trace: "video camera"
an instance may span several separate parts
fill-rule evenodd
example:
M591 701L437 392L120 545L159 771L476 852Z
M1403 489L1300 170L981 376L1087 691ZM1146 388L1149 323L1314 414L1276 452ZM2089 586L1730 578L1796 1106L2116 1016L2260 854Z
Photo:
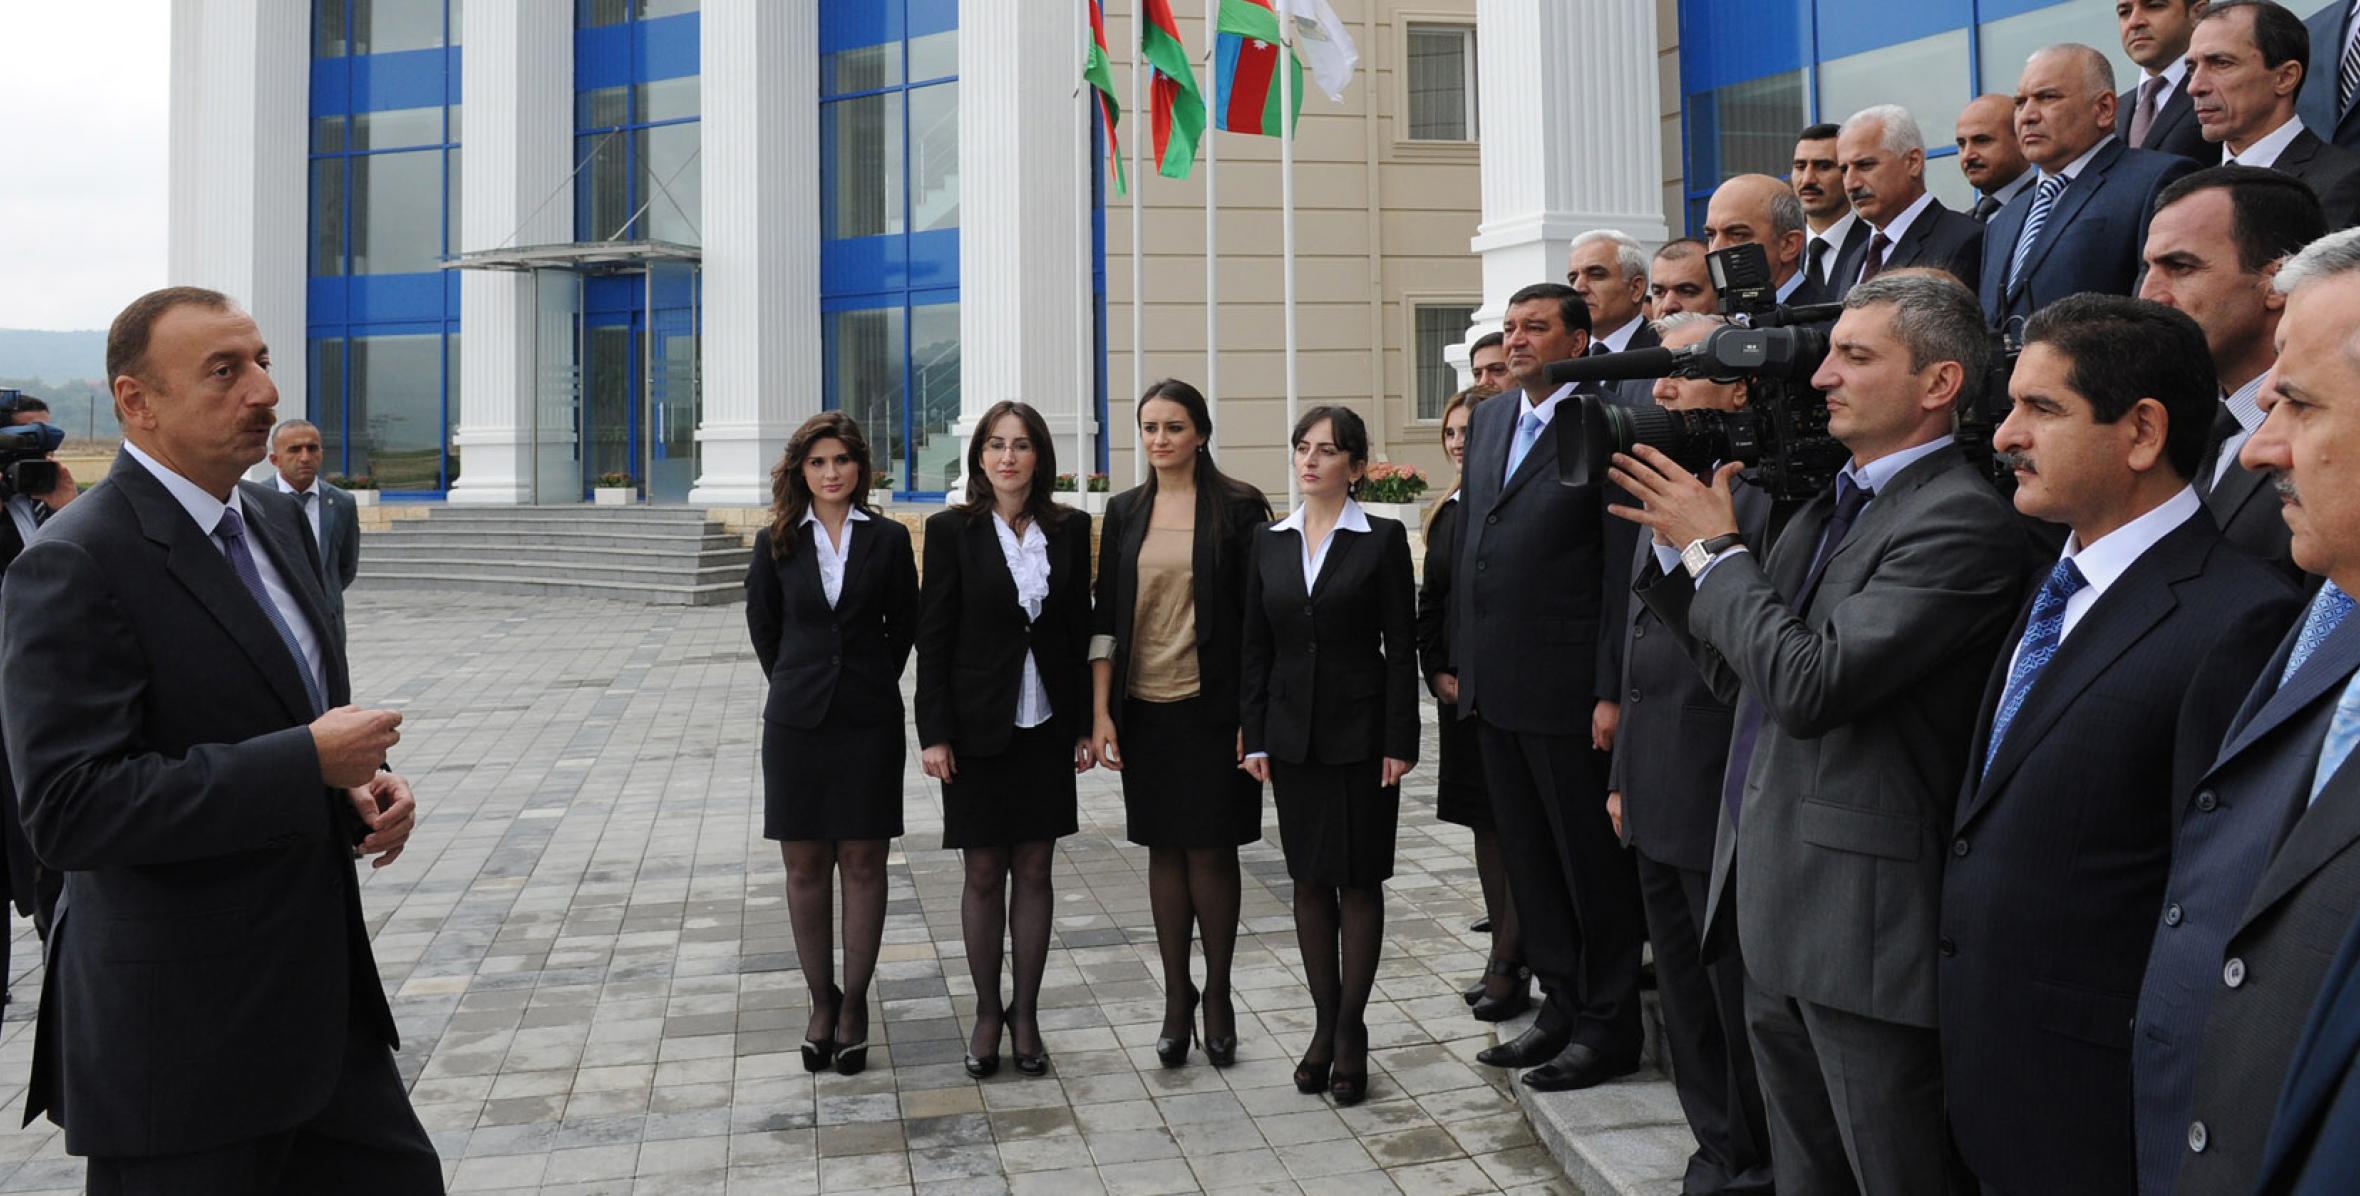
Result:
M30 423L21 425L0 426L0 501L18 495L47 495L57 488L60 478L58 464L45 458L62 444L65 435L62 430L49 423ZM0 418L12 418L22 393L14 388L0 388Z
M1736 412L1672 410L1615 406L1593 396L1582 399L1578 420L1559 420L1559 483L1572 487L1604 482L1611 455L1644 444L1654 446L1685 468L1701 473L1719 462L1743 462L1749 477L1777 499L1805 499L1827 490L1852 454L1829 434L1825 396L1808 385L1829 351L1827 336L1817 325L1839 316L1841 304L1780 307L1764 248L1748 243L1706 255L1727 326L1715 328L1702 342L1678 350L1644 349L1552 363L1546 367L1549 383L1678 377L1748 383L1748 403Z

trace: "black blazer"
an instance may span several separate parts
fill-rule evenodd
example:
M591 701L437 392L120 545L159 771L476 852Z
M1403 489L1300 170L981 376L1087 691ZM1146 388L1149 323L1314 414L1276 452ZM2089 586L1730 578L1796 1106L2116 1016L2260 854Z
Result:
M1603 394L1609 401L1621 406L1639 408L1653 407L1653 379L1628 379L1602 382ZM1625 352L1660 347L1660 337L1649 320L1643 318L1625 346Z
M1978 289L1981 272L1984 225L1971 217L1948 209L1934 197L1910 224L1897 243L1882 270L1889 271L1910 267L1941 269L1953 275L1971 291Z
M1809 242L1807 238L1804 256L1798 264L1801 271L1806 277L1804 288L1791 298L1790 302L1796 305L1821 302L1840 302L1857 281L1873 232L1867 222L1856 217L1848 229L1844 239L1825 263L1826 281L1824 287L1812 288L1808 280L1809 264Z
M37 866L24 836L15 784L7 766L4 749L0 749L0 867L5 869L4 883L0 883L0 896L12 902L21 914L30 916L38 906L35 884ZM11 514L0 505L0 584L4 584L5 573L26 546Z
M1068 510L1054 527L1044 528L1050 568L1049 590L1037 619L1026 619L991 514L946 510L927 518L921 608L916 631L917 673L914 714L922 746L950 743L959 755L989 756L1003 751L1011 740L1027 652L1032 658L1051 706L1050 726L1066 739L1086 737L1091 727L1088 640L1091 521L1086 513Z
M322 1110L342 1073L349 1034L392 1045L397 1041L364 926L350 850L360 825L345 794L323 785L300 668L219 549L156 478L125 452L104 483L61 511L14 564L0 593L0 675L8 749L34 854L67 875L51 934L27 1109L63 1123L71 1154L141 1155L201 1151L282 1130ZM249 540L285 581L321 643L328 704L349 702L349 685L310 547L288 499L246 491Z
M2291 557L2291 532L2283 517L2283 505L2267 475L2246 469L2241 463L2231 462L2216 488L2203 489L2209 478L2197 479L2204 505L2228 540L2277 568L2286 579L2301 585L2305 577Z
M2195 119L2192 101L2187 89L2187 79L2184 73L2181 81L2152 120L2145 138L2136 148L2181 156L2203 167L2219 163L2220 146L2205 140L2200 123ZM2133 87L2118 94L2117 128L2126 139L2138 101L2138 84L2146 80L2141 70Z
M1396 520L1369 515L1367 533L1335 528L1320 574L1308 595L1303 584L1304 538L1299 532L1266 524L1254 538L1253 564L1248 575L1242 658L1241 725L1246 752L1263 752L1288 763L1346 764L1386 757L1415 762L1419 741L1413 573L1405 528Z
M2295 136L2274 162L2272 168L2299 178L2307 184L2321 201L2330 231L2346 228L2360 221L2360 155L2349 149L2325 142L2310 129L2306 128Z
M1416 629L1421 673L1431 694L1436 676L1453 672L1449 663L1449 599L1456 555L1463 530L1466 508L1462 495L1445 500L1431 518L1424 537L1425 553L1423 574L1419 583Z
M2038 182L2027 186L1986 224L1979 294L1987 319L1996 327L2075 293L2133 294L2140 272L2149 214L2161 189L2196 169L2195 163L2180 156L2125 147L2119 139L2105 144L2057 196L2015 287L2008 286L2017 243L2037 196Z
M1200 481L1196 491L1192 579L1201 696L1206 715L1227 726L1238 719L1243 610L1254 528L1271 517L1267 502L1257 493L1250 497L1220 495ZM1152 514L1150 487L1140 486L1113 496L1103 516L1090 633L1114 638L1113 679L1109 702L1110 714L1119 727L1128 690L1129 650L1138 595L1138 559Z
M2135 1189L2130 1024L2169 867L2176 801L2210 762L2235 708L2217 697L2259 671L2299 608L2293 589L2262 563L2228 544L2200 509L2157 542L2090 607L2026 696L1988 773L1983 768L1992 726L2031 607L2020 613L1985 686L1955 825L1956 844L1943 881L1939 1000L1944 1082L1953 1133L1972 1171L1993 1188L2010 1192L2129 1192Z
M904 714L899 683L913 646L919 602L915 563L906 527L874 513L865 521L847 520L847 568L838 604L830 609L822 586L813 537L820 531L817 524L798 526L790 555L774 560L767 529L757 534L746 583L748 624L757 659L770 682L763 718L805 731L815 728L833 711L850 718L900 721Z

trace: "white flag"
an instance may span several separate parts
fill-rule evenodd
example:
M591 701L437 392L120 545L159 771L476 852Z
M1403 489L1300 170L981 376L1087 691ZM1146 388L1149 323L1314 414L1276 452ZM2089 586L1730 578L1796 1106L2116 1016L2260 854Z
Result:
M1357 49L1344 24L1326 0L1276 0L1282 20L1292 20L1295 49L1319 87L1331 101L1341 101L1343 92L1350 82L1357 63Z

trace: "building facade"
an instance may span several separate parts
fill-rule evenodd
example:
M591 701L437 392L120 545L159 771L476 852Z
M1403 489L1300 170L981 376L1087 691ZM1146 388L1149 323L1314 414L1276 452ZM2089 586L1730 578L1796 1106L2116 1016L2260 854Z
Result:
M1130 65L1135 0L1104 4L1138 208L1111 187L1103 140L1075 88L1084 28L1075 0L174 0L170 277L224 289L248 304L275 348L284 412L320 423L332 472L370 477L391 496L478 503L580 502L599 482L626 475L652 501L761 506L786 435L813 411L847 409L868 429L882 487L919 502L954 489L973 415L1000 398L1025 398L1050 417L1062 470L1135 477L1129 401L1143 381L1182 376L1215 398L1217 444L1232 472L1284 491L1286 422L1278 143L1211 131L1192 177L1166 180L1136 157L1147 134ZM2028 50L2077 39L2116 53L2111 7L2086 0L1781 0L1333 0L1359 47L1360 69L1340 101L1308 96L1295 143L1299 403L1349 403L1366 414L1380 455L1446 473L1436 420L1470 341L1519 285L1559 277L1573 235L1609 226L1654 243L1695 226L1714 180L1745 169L1783 173L1796 128L1879 101L1909 105L1936 144L1930 178L1947 202L1966 198L1945 147L1956 110L1980 90L2008 90ZM1201 58L1212 50L1203 0L1174 0L1184 40Z

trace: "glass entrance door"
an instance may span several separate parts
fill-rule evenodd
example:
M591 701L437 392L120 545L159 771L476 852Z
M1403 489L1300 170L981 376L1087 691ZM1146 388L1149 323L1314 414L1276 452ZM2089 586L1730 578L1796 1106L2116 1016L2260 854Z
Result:
M647 500L656 503L685 503L700 471L697 432L700 408L701 378L699 348L698 267L689 263L651 261L646 276L646 403L644 484Z
M639 313L593 313L585 320L581 496L586 498L610 476L628 475L635 487L645 482L639 467L643 373L639 363L645 322Z

